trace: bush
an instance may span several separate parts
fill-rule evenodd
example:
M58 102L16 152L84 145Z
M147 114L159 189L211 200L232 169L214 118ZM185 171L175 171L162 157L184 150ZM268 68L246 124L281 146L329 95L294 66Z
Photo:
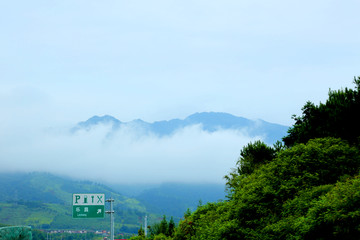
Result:
M6 227L0 228L0 239L13 240L32 240L32 234L31 229L30 227L20 226L16 226L12 227Z

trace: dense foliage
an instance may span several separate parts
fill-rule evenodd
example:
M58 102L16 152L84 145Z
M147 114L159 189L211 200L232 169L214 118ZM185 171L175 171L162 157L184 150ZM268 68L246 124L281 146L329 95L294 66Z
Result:
M296 121L293 127L289 130L288 135L283 139L286 146L292 146L297 143L304 143L311 139L331 136L332 137L341 138L353 142L357 142L360 135L360 116L359 112L360 108L360 77L354 78L355 90L346 88L343 90L333 91L329 91L329 96L325 104L321 103L317 106L310 102L306 103L302 110L303 111L302 116L293 116L294 120Z
M150 236L146 239L163 240L172 239L173 235L174 237L175 226L176 228L175 223L172 216L169 222L166 220L166 216L164 215L162 220L160 223L156 223L151 226L148 226L149 234ZM141 240L145 239L145 235L144 230L140 227L138 235L131 238L133 240Z
M358 148L350 145L344 140L332 138L311 139L307 144L298 144L291 148L281 151L274 160L261 166L252 173L237 176L231 181L236 182L229 196L229 200L219 203L211 203L199 208L192 214L184 219L177 230L175 239L321 239L344 238L352 239L356 236L360 237L360 212L357 207L360 203L360 193L357 187L359 183L358 173L360 168L360 158Z
M239 182L237 181L237 177L241 175L244 176L248 175L252 173L257 169L264 164L269 162L273 160L276 155L276 149L266 145L266 144L261 141L255 141L256 142L252 143L251 142L240 151L240 157L236 164L236 168L232 169L231 173L225 176L227 188L230 192L234 190L237 186Z
M33 239L32 236L31 228L30 227L18 226L12 226L8 227L1 227L0 230L0 239L6 239L27 240L31 240Z
M278 142L273 146L268 146L260 141L250 143L241 150L239 159L234 169L225 177L228 191L227 200L199 206L194 212L187 211L176 228L173 238L177 240L198 239L210 240L215 239L342 239L360 239L360 150L359 146L360 126L360 117L358 113L360 109L360 77L354 80L356 90L348 89L329 92L329 99L323 104L316 106L309 102L304 105L302 117L295 117L295 123L283 140L284 144Z

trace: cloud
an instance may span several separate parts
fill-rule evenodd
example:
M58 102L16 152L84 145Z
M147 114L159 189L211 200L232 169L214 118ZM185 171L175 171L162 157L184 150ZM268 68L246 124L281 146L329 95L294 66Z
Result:
M181 182L223 182L223 176L229 172L231 168L235 166L241 147L249 142L260 138L250 138L245 133L237 131L219 131L211 133L202 130L200 125L194 125L183 129L168 137L159 137L152 135L145 135L134 128L128 127L123 127L110 135L111 125L100 125L88 131L79 131L74 134L60 130L38 131L34 129L24 132L15 131L7 136L7 141L2 143L0 157L2 161L2 171L43 171L70 176L75 178L116 183L156 183L172 181Z

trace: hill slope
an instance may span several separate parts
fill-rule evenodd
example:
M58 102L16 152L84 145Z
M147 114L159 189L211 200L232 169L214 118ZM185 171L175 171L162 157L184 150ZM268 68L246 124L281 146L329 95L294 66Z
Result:
M71 206L73 193L105 193L106 198L111 197L115 199L115 207L116 215L119 219L116 223L116 228L124 232L136 232L139 226L139 220L145 215L146 211L145 206L135 199L126 197L115 192L111 189L103 185L87 181L76 181L69 179L60 177L45 173L18 173L14 174L8 173L2 173L0 176L0 223L6 224L25 225L30 225L36 228L75 229L87 229L100 230L109 228L108 218L107 216L103 219L89 219L85 220L72 219L72 210Z
M205 203L222 199L225 197L224 188L223 184L196 184L166 183L159 185L114 185L110 188L102 184L86 181L77 181L67 178L56 176L48 173L36 172L31 173L0 173L0 223L12 225L30 225L36 228L45 229L80 229L105 230L109 228L109 220L107 215L104 219L88 219L86 220L72 219L72 193L105 193L106 198L114 197L115 201L115 208L116 228L118 232L132 233L136 233L142 222L143 217L147 215L149 220L149 224L160 221L162 215L173 216L175 221L179 221L188 208L192 210L198 206L200 201ZM117 192L126 193L131 198ZM110 207L106 205L106 210Z

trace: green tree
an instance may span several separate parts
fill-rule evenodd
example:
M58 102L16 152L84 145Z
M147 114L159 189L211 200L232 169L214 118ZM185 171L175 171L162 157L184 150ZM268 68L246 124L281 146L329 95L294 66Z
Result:
M306 239L319 239L323 238L330 239L360 239L360 208L359 210L360 202L360 178L358 174L356 177L345 180L347 181L339 182L327 193L319 198L318 201L314 202L307 212L307 217L311 226L308 231L304 235Z
M165 234L161 233L157 235L154 237L154 240L171 240L171 238L167 237Z
M132 240L145 240L145 237L143 236L133 236L129 239Z
M184 220L182 220L180 221L178 226L175 231L174 238L176 240L189 240L194 235L195 231L193 223L193 220L191 215L187 215L189 216L185 216Z
M143 228L142 227L141 225L140 228L138 231L138 236L145 236L145 232Z
M335 185L360 172L360 160L359 149L340 139L331 138L311 139L305 144L299 144L279 152L273 160L258 167L250 174L237 175L233 180L235 186L231 198L225 202L213 203L198 207L191 215L187 214L176 230L174 239L180 240L187 239L304 239L316 232L325 239L329 239L325 230L336 212L329 206L326 211L318 205L335 198L331 194ZM355 220L350 227L345 229L342 236L347 232L356 233L359 221L355 205L358 201L351 202L348 196L339 196L339 202L343 202L345 206L351 206L352 210L347 215L350 224L351 215ZM331 229L330 236L335 237L335 230L341 226L341 217L339 213L338 222ZM315 213L317 212L323 214L321 219ZM354 186L352 195L357 196L354 192L356 188ZM318 229L314 233L313 229Z
M166 219L166 217L164 214L162 221L160 223L159 229L159 233L157 234L161 234L161 233L167 236L168 236L168 223Z
M249 174L253 173L253 171L263 164L270 162L275 156L275 150L271 147L267 146L264 142L258 140L253 143L251 143L251 142L240 151L240 157L237 163L238 167L239 174Z
M163 235L170 238L173 237L174 233L176 228L175 223L172 216L169 222L167 222L166 217L165 215L164 215L161 222L159 223L155 223L149 227L150 233L152 238L157 237L155 236Z
M321 103L317 106L310 102L307 102L302 109L302 116L292 116L296 123L289 130L287 136L283 138L285 145L289 147L297 143L306 143L308 140L316 138L330 137L341 138L349 141L352 143L357 143L360 135L360 116L359 112L360 106L360 77L354 78L355 90L346 88L344 90L332 91L330 89L328 98L325 104Z
M236 223L228 226L222 236L227 239L229 234L236 234L236 238L251 239L274 239L286 230L276 231L276 228L287 215L296 219L302 219L309 205L309 199L302 201L297 205L290 205L293 207L288 209L288 204L301 195L308 196L308 191L316 191L309 195L315 200L319 197L320 193L324 194L328 188L320 188L330 184L334 184L347 176L353 176L359 172L360 168L360 162L359 149L340 139L328 138L311 140L306 144L299 144L289 149L283 151L271 162L262 166L251 174L246 176L238 176L237 181L239 181L238 186L234 191L228 216L227 222ZM299 215L295 214L303 204L307 204L304 211ZM283 239L289 239L288 235Z
M272 147L268 146L262 141L255 141L254 143L250 142L248 145L244 146L240 152L240 156L236 164L236 168L232 170L232 172L224 177L227 180L226 185L230 195L233 190L238 186L238 182L235 180L237 176L242 175L248 175L254 172L258 168L262 165L267 163L271 161L275 158L276 154L276 150ZM277 147L279 144L277 142Z
M160 234L160 223L156 223L152 224L150 227L149 225L149 229L151 236L154 236Z
M168 225L168 236L173 237L174 235L176 225L175 227L175 221L174 223L173 217L171 217Z
M192 214L190 209L188 207L184 215L184 218L190 217L191 215Z

